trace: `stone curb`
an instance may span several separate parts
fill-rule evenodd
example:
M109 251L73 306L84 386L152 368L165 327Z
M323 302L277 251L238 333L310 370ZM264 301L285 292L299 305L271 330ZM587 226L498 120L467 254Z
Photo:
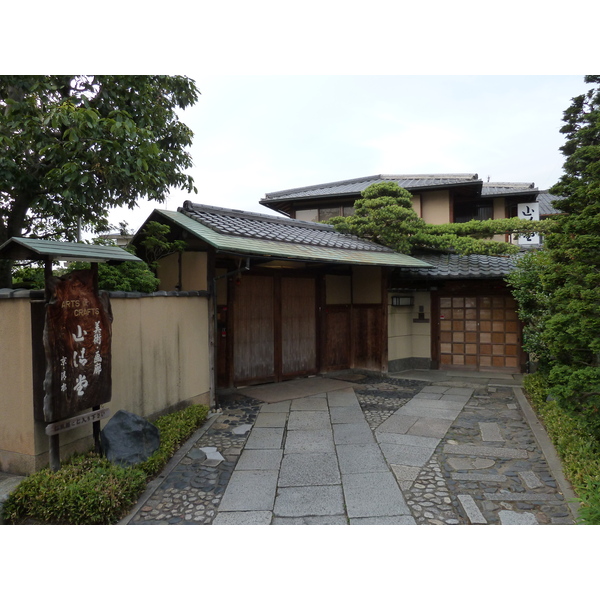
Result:
M180 447L160 473L148 485L136 504L131 510L127 516L117 523L117 525L127 525L137 514L158 488L164 480L173 470L210 427L219 416L218 413L209 417L203 425Z
M538 419L534 411L530 405L523 391L522 387L513 387L514 394L524 414L525 418L533 433L548 464L550 470L565 499L567 505L575 520L579 518L579 508L581 504L576 499L574 491L564 475L561 461L545 429Z

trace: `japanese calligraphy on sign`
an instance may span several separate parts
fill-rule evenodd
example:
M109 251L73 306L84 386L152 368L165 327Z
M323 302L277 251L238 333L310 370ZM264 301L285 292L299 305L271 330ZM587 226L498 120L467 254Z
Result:
M94 289L94 277L91 270L78 270L59 278L53 277L45 282L51 294L46 310L44 333L44 346L46 357L46 374L44 384L44 418L47 423L70 417L81 411L111 401L111 350L112 316L108 294L99 296Z
M517 205L517 215L519 218L533 221L539 221L539 205L537 201L532 203L522 203ZM531 234L527 235L520 235L518 242L521 245L535 245L540 244L540 238L539 234Z

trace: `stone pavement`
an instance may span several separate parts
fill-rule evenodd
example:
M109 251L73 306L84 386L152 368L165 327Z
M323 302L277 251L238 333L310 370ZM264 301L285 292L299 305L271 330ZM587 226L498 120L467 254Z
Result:
M221 410L184 446L121 524L572 524L575 511L564 499L573 495L560 470L560 464L531 413L520 390L518 376L416 371L383 378L354 374L246 388L221 399Z

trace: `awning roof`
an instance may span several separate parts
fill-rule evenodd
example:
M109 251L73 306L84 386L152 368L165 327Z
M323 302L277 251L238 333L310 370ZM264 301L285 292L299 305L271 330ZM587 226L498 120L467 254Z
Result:
M69 261L79 260L87 262L98 262L117 263L129 261L136 261L143 262L140 258L116 246L106 246L25 238L12 237L0 247L0 259L21 260L40 260L46 258L54 260Z
M353 247L349 242L349 248L315 243L297 243L272 239L259 239L258 235L263 226L260 221L273 223L273 217L238 211L233 216L229 210L210 208L211 212L217 211L227 213L229 218L244 220L250 215L257 229L253 236L249 231L244 235L222 233L199 222L201 215L192 218L178 212L156 209L154 213L160 215L213 247L219 252L245 256L253 256L278 260L291 260L309 262L399 267L429 268L427 263L414 258L368 242L361 242L366 248ZM277 225L281 227L301 226L311 230L317 228L327 231L330 235L358 243L353 237L337 233L329 226L310 224L277 217ZM369 245L373 249L366 249ZM200 208L199 204L194 207Z

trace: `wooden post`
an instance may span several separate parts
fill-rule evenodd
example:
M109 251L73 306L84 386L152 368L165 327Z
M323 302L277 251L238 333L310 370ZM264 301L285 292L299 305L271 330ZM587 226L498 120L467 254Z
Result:
M57 472L60 468L60 450L59 433L49 436L49 465L52 471Z

